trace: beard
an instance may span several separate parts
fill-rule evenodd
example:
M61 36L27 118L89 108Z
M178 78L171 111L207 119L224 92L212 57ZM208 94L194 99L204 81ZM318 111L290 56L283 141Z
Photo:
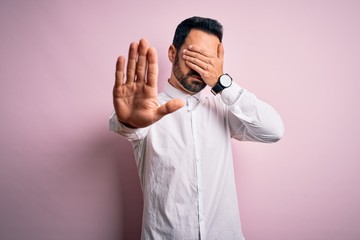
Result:
M183 88L190 92L194 93L198 93L199 92L206 87L206 83L203 81L191 81L190 77L202 79L199 73L191 69L190 69L185 75L180 68L179 59L179 55L177 52L176 54L173 66L173 73L175 77Z

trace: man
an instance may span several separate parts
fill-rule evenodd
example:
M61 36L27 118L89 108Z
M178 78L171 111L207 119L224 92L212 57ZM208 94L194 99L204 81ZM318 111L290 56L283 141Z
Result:
M223 29L220 23L212 19L197 17L192 17L181 22L175 32L173 42L168 51L168 57L173 66L170 77L163 93L157 94L158 60L156 50L144 39L130 45L127 67L125 71L125 58L121 56L117 60L116 79L113 94L113 100L115 111L110 120L110 128L128 139L132 144L143 193L144 203L142 230L142 239L244 239L241 228L233 169L231 138L262 142L277 142L281 137L284 130L281 119L273 108L260 100L253 94L237 85L228 74L224 74L223 67L224 52L222 42ZM210 86L214 95L203 93L205 86Z

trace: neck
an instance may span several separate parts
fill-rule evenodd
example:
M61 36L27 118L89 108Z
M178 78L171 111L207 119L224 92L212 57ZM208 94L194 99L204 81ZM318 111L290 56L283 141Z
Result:
M175 88L185 93L190 95L194 95L198 93L194 92L192 92L184 88L179 82L173 74L171 74L170 78L168 80L169 84L173 86Z

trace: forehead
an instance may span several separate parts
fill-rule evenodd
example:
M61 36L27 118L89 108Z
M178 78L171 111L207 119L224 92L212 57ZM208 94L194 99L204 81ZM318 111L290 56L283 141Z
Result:
M205 49L208 51L216 53L217 51L218 46L220 42L217 36L213 34L208 33L201 30L196 29L192 29L185 40L183 47L183 48L187 48L190 45L195 45Z

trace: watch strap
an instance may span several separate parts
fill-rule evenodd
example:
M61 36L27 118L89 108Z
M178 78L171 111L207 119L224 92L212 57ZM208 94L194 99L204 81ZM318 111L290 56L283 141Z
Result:
M225 87L223 87L218 83L220 82L216 83L216 84L211 90L211 92L215 95L222 91L224 88Z
M215 86L212 87L211 92L215 95L222 91L223 90L231 85L230 83L230 85L226 87L222 85L220 80L222 76L227 75L232 81L232 78L226 73L221 75L220 76L218 79L217 84L216 82Z

